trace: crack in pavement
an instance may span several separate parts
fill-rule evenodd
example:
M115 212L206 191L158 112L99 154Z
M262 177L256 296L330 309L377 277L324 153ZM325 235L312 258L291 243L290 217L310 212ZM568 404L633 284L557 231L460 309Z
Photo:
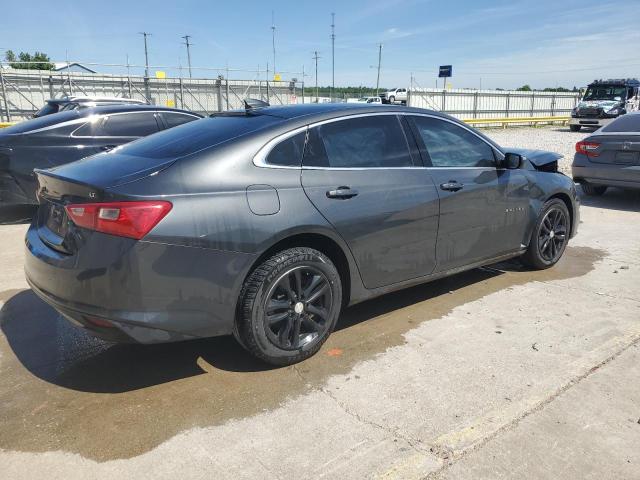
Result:
M531 408L523 412L518 416L509 422L492 432L469 447L462 450L458 453L453 452L452 457L437 470L426 475L422 480L438 480L452 466L470 454L481 449L490 442L505 432L513 430L526 418L542 410L563 394L589 377L594 373L614 360L630 348L640 345L640 335L634 335L631 341L609 356L592 367L582 374L571 379L565 384L560 387L547 398L539 402Z

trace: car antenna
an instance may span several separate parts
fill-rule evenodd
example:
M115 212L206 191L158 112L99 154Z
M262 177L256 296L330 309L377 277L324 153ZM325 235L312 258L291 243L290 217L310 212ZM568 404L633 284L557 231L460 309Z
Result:
M249 98L248 98L244 100L245 110L248 113L255 109L262 108L270 106L271 105L267 102L261 100Z

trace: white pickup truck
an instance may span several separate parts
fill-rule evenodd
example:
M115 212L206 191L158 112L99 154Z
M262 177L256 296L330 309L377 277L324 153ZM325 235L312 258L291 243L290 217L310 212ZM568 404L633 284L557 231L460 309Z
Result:
M380 93L379 96L384 104L390 103L394 103L399 102L406 105L407 99L407 88L394 88L384 92Z

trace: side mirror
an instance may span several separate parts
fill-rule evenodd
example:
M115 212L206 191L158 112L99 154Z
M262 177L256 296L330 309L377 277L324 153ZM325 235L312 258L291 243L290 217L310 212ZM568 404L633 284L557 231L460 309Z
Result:
M506 153L504 157L503 164L504 168L509 169L517 169L522 165L523 158L520 154L512 153Z

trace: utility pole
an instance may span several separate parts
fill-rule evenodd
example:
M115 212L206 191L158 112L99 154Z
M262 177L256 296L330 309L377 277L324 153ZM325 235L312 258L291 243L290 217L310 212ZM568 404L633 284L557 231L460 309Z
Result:
M191 44L189 40L190 40L191 36L190 35L186 35L182 37L181 38L185 39L185 43L187 52L188 62L189 77L192 78L192 69L191 65L190 48L193 44Z
M331 13L332 21L331 27L332 31L331 35L332 45L332 81L331 96L331 100L333 101L335 86L335 13Z
M275 34L276 28L274 18L274 12L272 9L272 27L271 25L272 33L272 38L273 60L273 64L274 80L277 71L276 68L276 55L275 38Z
M377 70L376 95L378 95L379 87L380 74L381 64L381 54L383 46L381 42L379 45L378 65Z
M312 57L315 61L315 79L316 99L316 103L318 103L318 60L322 57L319 57L318 52L319 51L314 51L314 57Z
M152 35L151 33L145 32L139 32L144 38L145 60L145 76L144 80L145 86L145 95L147 102L150 102L150 98L149 75L149 71L148 50L147 37Z

